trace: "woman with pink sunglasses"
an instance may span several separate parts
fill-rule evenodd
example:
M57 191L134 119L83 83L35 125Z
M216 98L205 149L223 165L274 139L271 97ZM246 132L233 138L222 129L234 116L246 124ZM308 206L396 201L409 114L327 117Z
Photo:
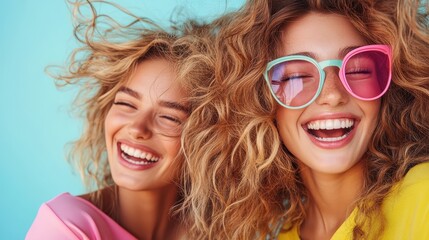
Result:
M223 65L219 69L226 86L223 92L227 99L229 125L222 125L218 132L230 132L229 139L235 143L224 150L233 149L231 153L221 152L218 163L224 154L230 169L241 169L238 174L207 176L219 182L227 181L238 192L246 186L255 186L229 204L222 219L244 216L259 229L259 238L264 238L267 232L279 239L429 239L429 39L428 2L415 0L388 0L384 1L348 0L323 1L319 0L250 0L220 32ZM207 194L199 199L217 199ZM219 185L216 190L223 193L225 189Z
M274 98L278 104L275 117L279 133L290 161L294 163L298 177L304 187L299 189L300 197L294 201L302 201L297 205L302 207L305 218L295 223L289 231L280 235L282 239L311 239L350 238L355 233L358 237L361 229L364 233L367 219L351 228L358 214L367 213L370 207L364 200L373 188L366 179L373 176L365 176L367 169L378 160L376 153L371 153L368 148L375 139L376 129L380 126L382 103L381 97L388 91L391 75L391 47L383 44L371 44L354 26L347 16L339 14L313 10L301 15L288 17L295 20L279 26L269 26L278 28L281 33L272 37L280 40L274 53L275 60L268 63L264 76ZM429 169L428 164L417 167L414 171L424 172ZM391 209L392 202L388 201L386 206ZM377 225L372 225L374 231Z
M371 239L416 238L423 239L429 237L429 169L428 140L429 120L427 102L428 98L429 67L425 53L429 49L428 22L421 21L418 12L418 1L385 1L378 3L359 1L310 1L273 1L268 29L271 46L270 56L273 60L268 63L264 77L277 104L275 118L280 137L284 146L285 160L291 162L291 167L298 174L290 186L283 233L279 234L279 239ZM403 29L407 22L406 15L412 16L411 21L418 26Z
M428 150L429 110L426 103L429 99L429 67L426 54L429 49L428 22L421 21L418 11L418 1L385 1L378 3L359 1L279 1L273 0L267 38L271 47L270 56L273 60L268 63L264 77L277 104L275 119L285 155L285 161L289 161L297 177L288 185L291 189L287 196L284 232L279 235L279 239L372 239L415 238L424 239L429 237L429 159ZM407 14L415 26L404 29Z

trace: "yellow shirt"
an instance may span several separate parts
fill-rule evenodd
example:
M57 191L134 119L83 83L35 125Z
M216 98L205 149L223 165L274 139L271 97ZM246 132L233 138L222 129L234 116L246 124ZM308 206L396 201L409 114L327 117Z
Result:
M389 194L385 199L382 208L386 220L385 224L385 228L381 236L373 236L377 239L395 240L393 239L429 239L429 163L421 163L409 170L404 179L394 186ZM352 239L352 231L355 225L354 219L357 211L356 208L334 234L331 239L336 240ZM280 233L278 237L279 240L293 240L300 239L297 226L296 226L289 231ZM365 230L370 236L375 233L370 229Z

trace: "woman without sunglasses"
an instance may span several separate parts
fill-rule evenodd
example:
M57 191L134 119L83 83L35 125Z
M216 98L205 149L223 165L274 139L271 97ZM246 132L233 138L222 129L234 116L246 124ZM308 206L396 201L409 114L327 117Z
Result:
M228 124L219 124L217 132L232 132L223 142L231 141L217 156L224 156L224 169L236 169L236 171L223 171L225 177L215 173L208 174L210 179L226 183L237 193L222 202L216 192L200 197L225 206L226 211L218 211L221 219L249 220L257 231L253 237L263 239L268 232L273 237L284 239L429 239L429 104L429 26L427 1L397 0L378 1L262 0L250 0L235 16L223 18L229 24L221 30L217 47L221 48L222 60L217 73L224 78L225 114ZM219 193L228 191L219 184L215 187ZM280 224L280 235L276 233L277 219ZM272 134L273 128L278 132L278 137Z
M136 18L134 24L103 30L103 23L112 26L120 26L115 22L111 22L93 12L93 17L87 22L75 15L79 23L75 29L75 34L84 45L73 52L70 65L58 78L59 84L76 84L82 88L77 102L86 115L85 131L79 140L74 143L70 160L78 166L84 179L89 187L96 186L96 191L82 196L73 196L68 193L62 194L42 205L36 218L25 239L183 239L186 235L186 217L174 211L174 207L179 208L183 196L182 167L184 158L180 150L182 129L197 102L191 99L193 91L210 84L211 73L204 50L208 49L205 38L199 38L208 33L204 27L187 25L180 31L176 29L181 36L176 37L158 28L153 24L140 18ZM93 8L92 2L84 3L76 2L75 13L82 14L84 5Z

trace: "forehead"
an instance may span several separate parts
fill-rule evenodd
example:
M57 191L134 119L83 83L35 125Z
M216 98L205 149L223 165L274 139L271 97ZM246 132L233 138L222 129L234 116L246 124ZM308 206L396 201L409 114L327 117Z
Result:
M160 96L176 99L186 97L176 77L175 69L174 68L174 64L167 60L162 58L150 58L152 59L147 59L138 64L135 70L129 79L124 85L138 92L143 95L149 95L158 97L162 97Z
M329 14L312 12L297 19L292 22L287 24L281 29L282 49L283 54L290 54L298 52L318 52L323 50L329 52L337 51L340 49L350 46L355 46L364 45L366 41L346 17L336 14Z

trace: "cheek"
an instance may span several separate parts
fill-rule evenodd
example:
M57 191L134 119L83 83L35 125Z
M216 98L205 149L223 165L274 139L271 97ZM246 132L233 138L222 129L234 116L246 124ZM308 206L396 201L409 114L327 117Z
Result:
M115 115L110 109L106 116L104 122L104 131L105 141L109 152L111 150L109 149L113 141L114 134L118 131L120 123L119 123L118 119Z
M381 106L381 104L380 100L374 100L376 101L362 102L360 103L360 107L364 114L364 118L361 120L364 120L360 123L364 126L361 127L361 134L362 134L361 138L362 144L367 147L365 147L365 152L366 150L367 152L369 143L370 143L374 136L374 134L378 126L379 122L379 114ZM364 151L364 149L361 150Z
M174 159L178 154L180 150L180 137L177 137L177 138L166 140L165 148L166 147L167 149L167 153L168 151L169 158Z
M285 108L279 107L276 114L276 121L277 129L281 138L281 141L288 147L293 141L294 137L297 136L297 125L298 127L297 120L298 120L291 111Z
M373 129L375 129L378 123L378 121L381 105L381 101L379 100L373 100L375 101L365 102L362 104L361 105L362 110L364 111L365 115L368 120L368 125Z
M177 158L178 154L179 156L180 148L180 137L176 138L170 139L167 139L164 145L166 152L168 156L168 159L170 167L175 168L179 165L180 165L181 159Z
M183 158L179 157L178 157L180 150L180 138L176 138L178 139L172 139L166 140L164 146L168 156L165 160L168 160L168 164L165 165L167 174L171 180L176 179L180 176L180 168L184 160Z
M110 135L112 127L112 122L110 118L111 118L110 115L110 111L109 111L105 118L104 123L104 128L105 136L106 140L110 139L107 137Z

